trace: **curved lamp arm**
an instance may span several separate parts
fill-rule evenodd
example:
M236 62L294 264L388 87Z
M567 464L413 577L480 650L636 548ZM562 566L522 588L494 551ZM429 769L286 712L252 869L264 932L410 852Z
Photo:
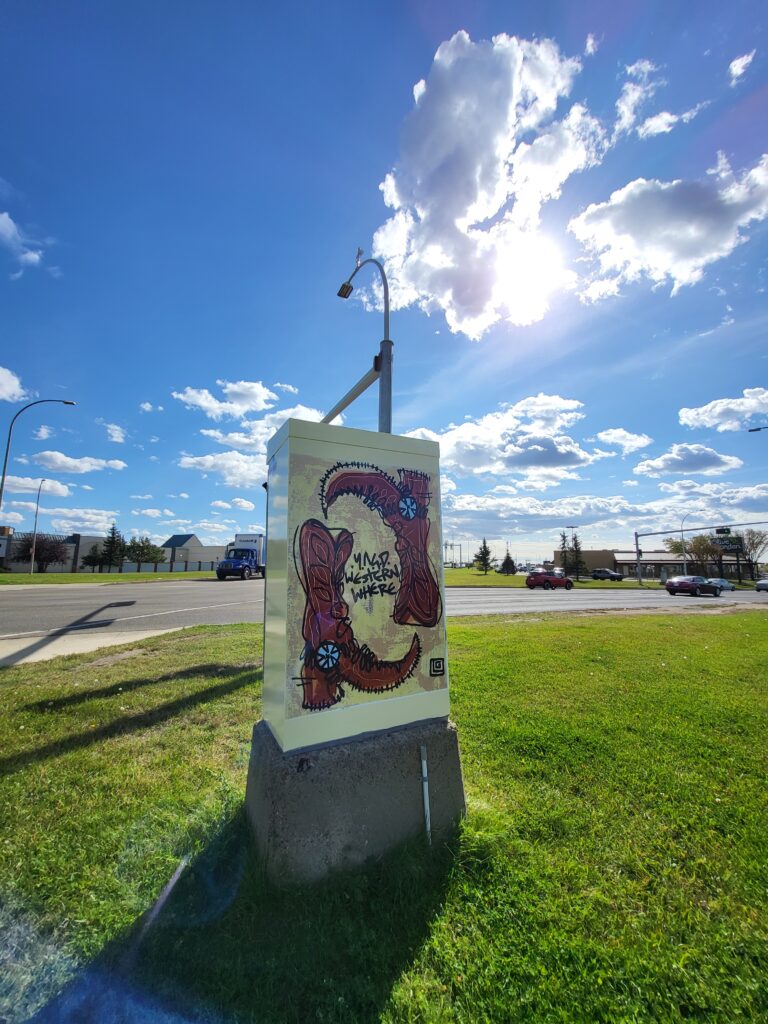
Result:
M77 404L73 400L51 399L42 399L31 402L19 409L13 417L10 424L5 451L2 473L0 480L0 509L2 509L2 503L6 477L7 466L13 430L17 418L27 409L38 404L51 403L56 403L75 406Z

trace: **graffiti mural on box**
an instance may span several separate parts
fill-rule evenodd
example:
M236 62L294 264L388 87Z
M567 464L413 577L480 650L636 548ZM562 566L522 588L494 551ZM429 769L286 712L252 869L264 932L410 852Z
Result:
M323 475L318 493L324 518L341 495L355 495L387 525L394 535L399 565L392 560L389 551L357 551L348 570L347 566L355 544L354 536L347 528L331 529L318 519L308 519L299 526L294 537L294 563L305 597L302 630L304 644L300 682L303 689L302 709L313 711L326 710L344 699L344 682L357 691L378 694L398 688L412 675L420 660L422 648L418 633L412 633L397 652L376 652L355 637L343 588L349 583L352 602L394 596L391 620L398 625L432 627L442 619L442 605L435 571L428 554L430 475L410 469L398 469L399 483L371 463L338 463Z

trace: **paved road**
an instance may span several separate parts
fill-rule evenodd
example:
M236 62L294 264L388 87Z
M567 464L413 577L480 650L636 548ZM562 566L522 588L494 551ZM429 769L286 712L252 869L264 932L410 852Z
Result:
M244 581L192 580L145 584L100 584L12 586L0 587L0 665L44 658L119 643L183 626L263 621L263 580ZM659 610L676 612L711 609L727 606L768 608L768 596L750 591L724 594L719 598L671 598L662 588L652 585L644 589L543 590L475 588L449 588L446 598L448 616L586 611Z

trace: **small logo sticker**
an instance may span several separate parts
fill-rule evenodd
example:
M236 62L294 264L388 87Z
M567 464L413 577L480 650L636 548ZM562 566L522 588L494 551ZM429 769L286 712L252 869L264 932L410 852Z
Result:
M432 658L430 661L430 676L432 677L445 676L445 658Z

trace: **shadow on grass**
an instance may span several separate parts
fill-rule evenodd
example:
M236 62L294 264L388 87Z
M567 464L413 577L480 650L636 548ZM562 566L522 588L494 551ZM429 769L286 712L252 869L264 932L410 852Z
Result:
M122 940L112 944L30 1020L38 1024L98 1024L105 1022L138 1022L253 1021L262 1024L315 1021L368 1024L378 1021L394 984L429 935L431 923L442 905L454 855L451 845L428 850L420 839L366 869L338 876L316 886L282 891L268 884L258 866L243 809L187 869L148 929L146 917Z
M31 764L47 760L112 738L152 727L192 708L231 693L246 686L252 685L261 679L261 669L239 674L227 682L169 701L137 714L121 716L102 726L61 738L46 745L0 758L0 776L11 774ZM205 674L213 669L219 672L219 666L207 666L203 665L176 674L172 678ZM148 679L135 681L131 685L135 689L161 680Z
M212 663L164 674L160 676L116 683L111 686L83 691L79 691L57 699L35 701L22 706L22 710L35 710L47 713L96 700L117 696L123 697L132 692L146 687L203 675L212 676L224 674L233 675L233 668L232 664Z

